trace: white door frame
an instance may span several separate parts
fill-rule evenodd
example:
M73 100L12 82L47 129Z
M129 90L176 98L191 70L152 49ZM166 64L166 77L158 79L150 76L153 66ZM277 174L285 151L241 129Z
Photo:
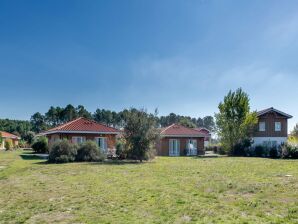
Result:
M169 139L169 156L180 156L180 140L178 139Z

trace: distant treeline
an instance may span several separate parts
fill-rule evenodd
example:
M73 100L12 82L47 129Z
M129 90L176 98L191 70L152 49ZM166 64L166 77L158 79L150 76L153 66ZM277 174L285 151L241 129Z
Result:
M84 117L89 119L93 119L104 124L118 128L122 128L124 126L128 110L124 109L123 111L117 112L109 110L102 109L98 109L93 113L86 110L84 106L80 105L76 107L70 104L65 107L55 107L51 106L48 111L44 114L37 112L31 116L30 121L13 120L5 119L0 119L0 130L10 132L18 135L22 137L25 137L29 131L34 131L32 132L38 133L49 128L56 126L80 117ZM212 116L206 116L202 118L194 118L187 116L176 115L175 113L171 113L166 116L158 116L156 110L155 113L150 115L155 116L156 122L158 127L165 127L174 123L179 123L188 127L204 127L212 131L214 130L215 124L214 120Z

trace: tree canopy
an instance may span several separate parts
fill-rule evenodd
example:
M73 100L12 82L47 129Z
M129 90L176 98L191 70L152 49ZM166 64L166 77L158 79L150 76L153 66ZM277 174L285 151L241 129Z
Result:
M254 128L257 123L257 117L256 112L250 112L249 99L248 95L239 88L234 92L230 91L224 98L223 102L220 102L218 107L220 112L215 115L216 119L217 129L218 135L225 149L229 152L233 151L234 146L244 140L249 138Z
M94 120L116 128L123 128L128 115L131 111L127 109L118 112L110 110L97 108L95 112L91 113L82 105L74 106L69 104L64 107L58 107L51 106L46 113L43 114L39 112L34 113L31 117L29 121L14 120L4 119L0 119L0 130L6 131L12 133L19 135L24 139L31 141L32 137L32 132L39 133L43 131L56 126L80 117L84 117L90 119L94 119ZM214 132L215 127L215 123L212 116L207 116L200 118L194 118L194 117L178 115L174 113L164 116L157 116L157 110L154 117L157 127L165 127L170 125L174 123L179 123L188 127L194 128L195 127L204 127Z

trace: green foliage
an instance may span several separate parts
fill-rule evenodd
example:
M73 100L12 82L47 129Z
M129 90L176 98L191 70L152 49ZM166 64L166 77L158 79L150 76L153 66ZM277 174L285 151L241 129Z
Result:
M5 131L11 133L17 132L21 135L22 139L26 133L32 129L31 123L28 121L14 120L4 119L0 119L0 129L1 131Z
M293 129L291 133L292 136L298 138L298 124L296 124Z
M30 121L32 126L32 130L37 133L41 132L42 131L47 129L48 127L46 123L46 119L45 116L38 112L34 114L31 117Z
M4 142L5 146L5 148L8 152L8 150L12 150L13 148L13 143L11 139L5 139L5 144Z
M28 148L28 143L24 140L19 140L19 147L22 148Z
M144 160L149 159L149 153L151 157L153 154L151 151L155 144L158 134L156 128L155 129L156 124L155 115L149 114L144 110L138 110L133 108L128 111L126 117L125 132L124 137L126 141L126 147L128 151L128 157L131 159L140 160L140 161Z
M261 145L257 145L254 150L254 152L255 156L260 157L265 157L266 155L266 151L267 151L265 146Z
M294 144L290 142L287 143L282 146L282 152L281 154L282 158L285 158L298 159L298 145L296 144Z
M121 139L117 141L116 146L116 154L119 160L120 159L125 159L127 156L127 151L125 149L125 143L123 139Z
M252 141L249 139L244 139L242 140L238 143L236 143L230 152L231 155L236 156L246 156L248 151L250 148L252 144Z
M249 100L248 95L239 88L234 92L230 91L227 96L224 97L224 101L219 103L219 113L215 114L216 119L217 129L218 135L224 148L229 154L233 154L233 149L237 143L241 143L245 139L249 138L257 123L257 116L255 112L251 113L249 106Z
M2 145L3 141L2 134L0 131L0 145Z
M64 163L71 162L75 161L77 153L77 148L79 147L75 144L70 143L68 140L64 139L64 140L54 143L50 150L49 157L48 161L51 163Z
M179 125L180 124L186 127L191 128L196 128L196 124L191 121L191 120L184 118L183 118L179 121Z
M23 139L28 142L29 145L33 144L35 136L35 133L31 131L29 131L24 135Z
M35 153L48 153L49 151L48 143L48 139L44 136L42 136L38 138L36 142L33 143L32 148Z
M76 161L84 161L88 162L103 161L105 157L105 156L99 148L97 144L93 141L87 141L81 144L80 143L78 150L77 149Z

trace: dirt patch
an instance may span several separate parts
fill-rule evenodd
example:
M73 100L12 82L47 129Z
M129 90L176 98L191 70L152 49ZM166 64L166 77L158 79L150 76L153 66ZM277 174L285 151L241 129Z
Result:
M53 212L51 213L40 213L33 216L24 223L31 223L29 224L46 223L73 223L74 217L72 214L65 212Z

